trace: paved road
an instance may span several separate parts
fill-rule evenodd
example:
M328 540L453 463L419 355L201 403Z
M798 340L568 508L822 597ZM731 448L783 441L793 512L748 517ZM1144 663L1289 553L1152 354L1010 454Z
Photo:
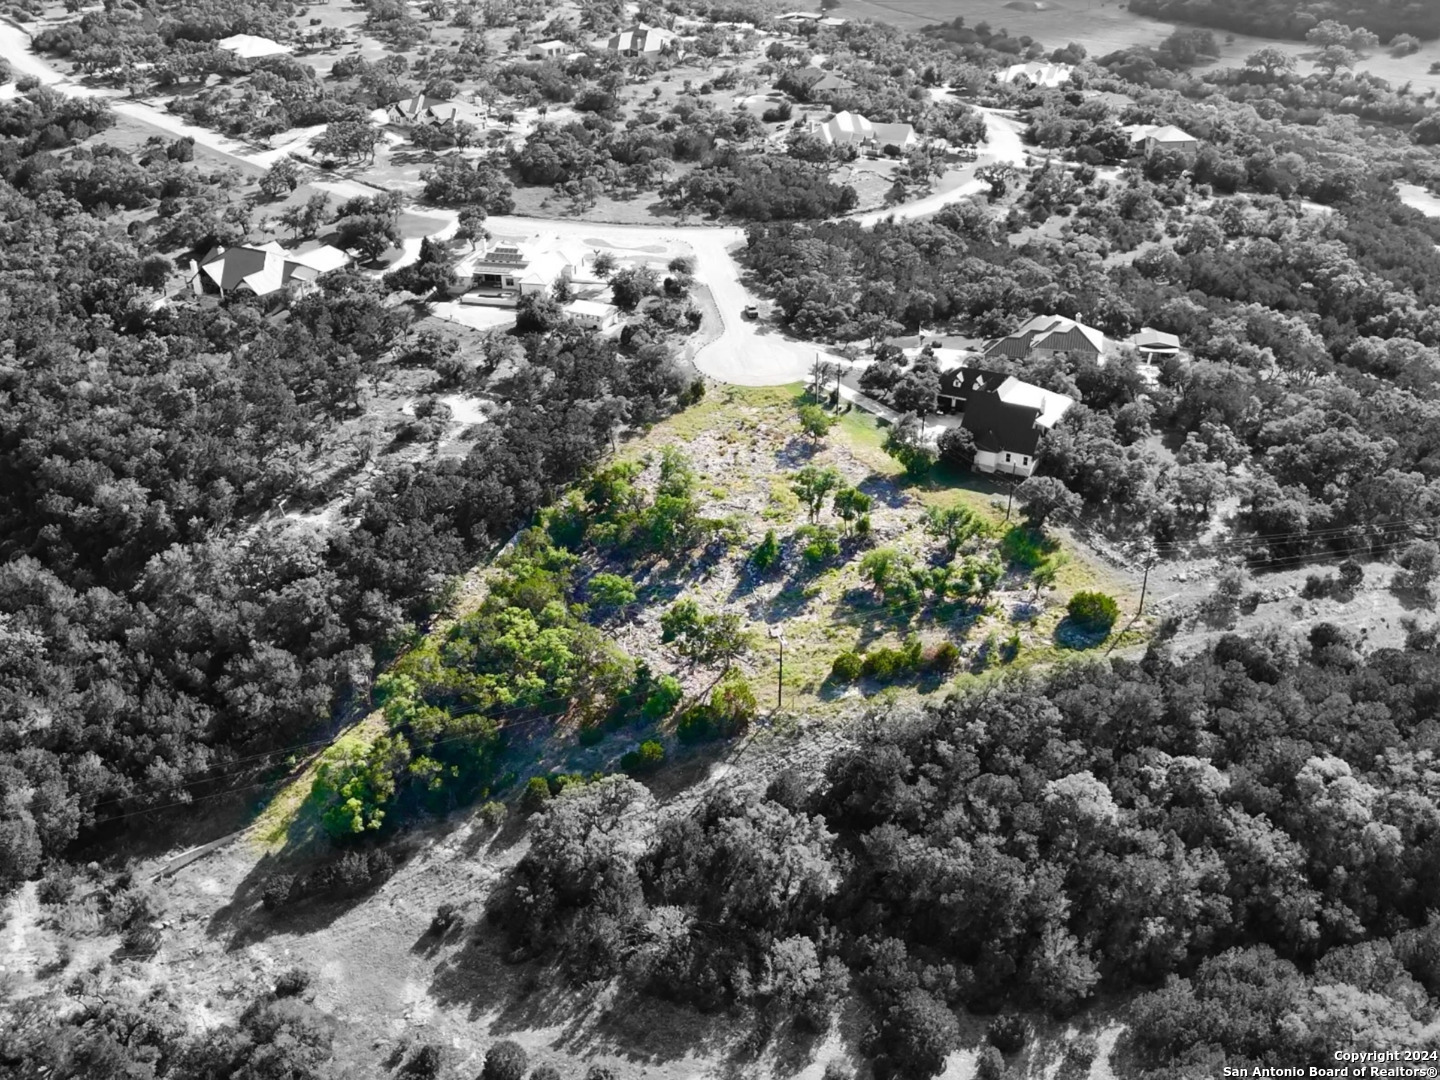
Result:
M617 225L528 217L491 217L486 226L498 236L521 237L542 232L648 256L693 254L697 279L709 286L723 321L723 333L695 356L696 366L709 377L732 384L762 386L804 381L815 361L816 346L787 338L773 325L742 320L740 311L755 300L742 284L740 268L732 253L745 243L743 230L736 227L675 227L660 225ZM28 33L0 18L0 54L8 59L17 75L30 74L59 91L78 96L109 98L115 112L179 137L185 135L241 167L265 169L287 151L285 145L261 151L206 129L184 123L179 117L141 102L122 99L118 93L85 86L57 71L32 52ZM890 209L857 215L851 219L868 228L885 219L906 220L922 217L984 189L982 183L972 179L960 185ZM987 144L974 167L993 162L1024 163L1019 124L1012 117L986 109ZM451 219L440 235L453 233L455 213L426 207L425 213ZM419 254L417 240L406 248L407 262ZM290 141L302 141L306 133L297 133Z

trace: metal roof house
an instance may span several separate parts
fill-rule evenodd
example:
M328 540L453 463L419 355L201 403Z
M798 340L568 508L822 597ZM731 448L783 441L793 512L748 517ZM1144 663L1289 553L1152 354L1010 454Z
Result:
M960 368L942 372L940 398L942 411L963 411L961 426L973 435L976 447L974 467L977 471L1027 477L1033 473L1042 436L1056 424L1075 403L1073 398L1026 383L1012 376L975 368Z
M986 357L1003 356L1022 359L1035 355L1052 355L1060 352L1087 355L1100 359L1112 351L1113 345L1101 331L1072 319L1055 315L1037 315L1028 320L1012 334L991 341L981 350Z

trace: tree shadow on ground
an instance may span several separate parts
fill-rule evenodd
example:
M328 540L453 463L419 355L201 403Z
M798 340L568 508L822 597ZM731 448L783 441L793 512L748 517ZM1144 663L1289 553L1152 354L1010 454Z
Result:
M543 1028L558 1032L550 1037L552 1046L578 1056L603 1055L623 1058L638 1066L679 1060L688 1056L719 1056L733 1040L734 1018L724 1014L709 1016L608 984L576 984L556 965L542 960L515 961L500 930L485 922L471 930L460 950L437 968L428 992L438 1005L464 1012L472 1022L485 1017L494 1038Z
M878 474L871 474L863 479L856 487L859 491L870 496L875 503L892 509L903 508L909 503L911 496L899 486L895 479Z
M1067 615L1057 626L1053 634L1053 639L1056 645L1064 650L1081 651L1094 649L1104 643L1110 634L1110 628L1091 627L1079 622Z
M305 935L324 930L350 909L367 901L414 852L413 843L388 844L382 849L393 859L393 868L387 873L373 878L341 894L333 892L303 896L283 902L273 910L266 910L262 903L267 887L274 884L282 888L290 880L298 879L334 863L341 857L341 853L331 853L327 858L299 861L268 853L252 867L225 905L216 911L206 926L206 935L213 939L224 938L227 951L236 951L280 933Z

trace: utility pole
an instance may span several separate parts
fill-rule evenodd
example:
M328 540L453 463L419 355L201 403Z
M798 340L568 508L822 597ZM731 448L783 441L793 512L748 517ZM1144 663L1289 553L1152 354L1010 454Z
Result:
M1005 520L1007 523L1010 516L1016 484L1012 475L1010 479Z
M1148 575L1157 558L1157 554L1153 542L1148 539L1141 544L1139 553L1141 557L1143 566L1142 588L1137 607L1136 619L1143 615L1143 607L1148 585Z
M779 664L777 678L777 710L783 706L783 667L785 640L782 630L778 627L770 627L769 636L777 641L779 646Z

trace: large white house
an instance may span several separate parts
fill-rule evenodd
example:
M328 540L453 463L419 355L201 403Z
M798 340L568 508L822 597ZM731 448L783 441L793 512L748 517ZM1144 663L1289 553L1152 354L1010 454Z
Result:
M527 50L527 58L536 60L551 59L565 56L571 51L571 47L568 43L558 40L550 40L544 42L532 43Z
M593 253L581 244L551 236L538 236L525 241L501 241L482 245L455 266L458 284L464 288L517 299L523 295L546 292L562 277L574 280L589 280Z
M828 120L813 127L812 131L828 144L837 145L873 146L881 149L893 145L903 151L912 147L918 143L918 138L912 125L905 123L876 123L857 113L842 111Z
M220 40L215 43L217 49L228 52L239 58L246 59L255 59L292 53L291 47L266 38L248 34L237 34Z
M393 103L385 110L387 122L400 127L431 126L448 126L458 121L484 127L485 115L479 108L469 104L421 94L417 94Z
M630 56L655 55L667 49L673 50L678 48L679 35L665 28L638 26L632 29L625 30L611 36L603 42L603 47L608 51Z
M1023 80L1033 86L1055 88L1069 80L1075 68L1070 65L1046 62L1031 62L1012 65L1004 70L999 77L1000 81L1006 83L1016 83Z
M351 257L340 249L323 244L296 251L287 251L275 241L260 245L216 246L197 264L192 260L190 286L197 295L203 291L204 281L209 280L223 296L237 292L248 292L262 297L289 286L308 290L320 275L350 265Z

